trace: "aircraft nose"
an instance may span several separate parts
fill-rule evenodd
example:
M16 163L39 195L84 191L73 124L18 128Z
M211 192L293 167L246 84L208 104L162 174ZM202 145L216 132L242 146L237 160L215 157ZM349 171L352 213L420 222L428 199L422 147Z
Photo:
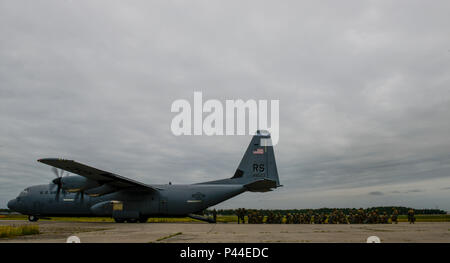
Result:
M14 210L16 206L16 200L14 199L12 200L10 200L7 205L10 210Z

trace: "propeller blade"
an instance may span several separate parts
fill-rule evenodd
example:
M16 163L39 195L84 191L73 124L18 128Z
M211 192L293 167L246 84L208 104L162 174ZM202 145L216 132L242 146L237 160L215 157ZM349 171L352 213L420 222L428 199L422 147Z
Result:
M59 201L59 199L61 187L60 184L56 184L58 185L57 191L55 197L55 199L58 203Z
M52 181L54 184L59 186L60 188L61 184L61 177L59 177L52 180Z
M52 168L53 173L57 176L55 177L59 177L58 170L57 168L53 167Z
M55 174L57 178L53 179L52 182L55 185L57 185L57 189L55 197L55 200L59 202L59 200L61 189L62 184L61 181L64 171L65 170L59 169L59 172L58 169L54 167L52 167L52 170L54 174Z

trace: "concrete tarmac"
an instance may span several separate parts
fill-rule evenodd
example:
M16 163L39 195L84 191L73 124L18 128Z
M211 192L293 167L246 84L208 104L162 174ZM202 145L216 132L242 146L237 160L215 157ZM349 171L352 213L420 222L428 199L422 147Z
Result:
M359 224L345 225L283 224L240 224L230 223L226 224L190 223L125 223L121 224L109 222L78 222L56 221L44 221L32 222L16 220L0 220L0 226L9 225L38 224L40 228L41 234L37 235L8 238L0 238L0 242L21 242L64 243L70 235L77 235L83 243L148 243L179 242L183 243L242 242L281 242L320 243L324 242L345 243L349 242L364 243L369 236L378 236L382 242L441 242L450 243L450 222L437 222L429 223L421 222L414 224L403 223L395 224Z

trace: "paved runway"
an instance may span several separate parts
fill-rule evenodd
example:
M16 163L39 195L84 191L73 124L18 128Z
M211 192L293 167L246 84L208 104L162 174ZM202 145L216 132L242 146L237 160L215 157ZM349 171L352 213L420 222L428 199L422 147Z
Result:
M0 225L39 224L41 234L32 236L25 236L6 239L2 238L0 242L54 242L58 243L65 242L68 236L75 235L79 237L82 242L137 242L141 243L156 242L181 242L185 243L194 242L304 242L312 243L319 242L366 242L367 237L376 235L384 242L450 242L450 222L434 223L418 223L411 225L407 223L380 225L308 225L300 224L296 225L276 224L253 225L194 223L128 223L120 224L108 222L79 222L45 221L32 222L15 220L0 220Z

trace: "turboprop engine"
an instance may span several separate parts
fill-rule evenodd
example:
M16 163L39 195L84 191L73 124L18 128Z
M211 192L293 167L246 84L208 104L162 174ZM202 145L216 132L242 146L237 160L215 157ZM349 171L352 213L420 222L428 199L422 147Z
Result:
M99 183L93 180L80 176L65 176L60 179L61 181L61 188L69 192L78 192L97 187L101 186L100 185Z

